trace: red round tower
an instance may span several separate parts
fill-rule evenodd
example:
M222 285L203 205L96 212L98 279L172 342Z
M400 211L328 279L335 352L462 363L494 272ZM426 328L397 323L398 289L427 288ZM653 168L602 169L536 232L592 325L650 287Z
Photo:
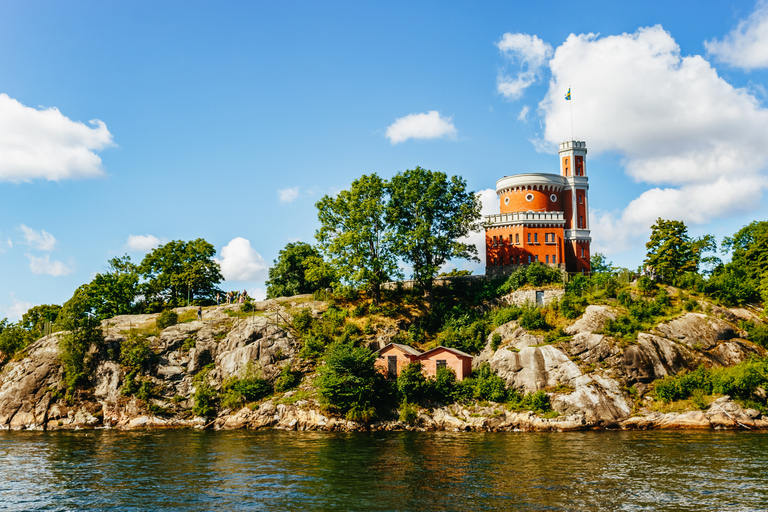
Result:
M507 275L520 265L525 265L537 261L571 272L590 272L588 204L587 200L588 182L586 174L586 143L579 141L567 141L560 144L560 174L536 173L507 176L497 181L496 190L500 200L500 214L486 216L486 275L493 276Z

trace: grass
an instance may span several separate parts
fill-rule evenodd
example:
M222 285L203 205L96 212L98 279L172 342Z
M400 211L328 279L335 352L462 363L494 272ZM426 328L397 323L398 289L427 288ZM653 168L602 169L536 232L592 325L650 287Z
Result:
M283 396L282 398L278 399L276 403L281 404L290 405L294 404L299 401L304 400L312 399L316 396L316 392L314 390L298 389L290 396Z

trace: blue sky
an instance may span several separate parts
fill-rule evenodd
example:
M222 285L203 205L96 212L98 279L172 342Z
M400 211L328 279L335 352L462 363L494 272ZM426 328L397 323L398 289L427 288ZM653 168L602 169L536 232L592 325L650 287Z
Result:
M685 220L694 236L712 232L720 240L752 220L765 220L768 158L768 111L765 107L768 60L768 6L763 2L548 2L535 5L519 2L116 2L29 2L0 2L0 242L0 317L18 318L30 305L64 302L113 257L127 253L138 263L149 248L170 240L203 238L215 245L227 280L222 287L263 295L267 268L288 241L312 242L317 225L315 201L345 188L360 174L376 172L385 177L417 166L463 176L493 212L496 179L520 172L558 172L555 144L570 137L569 105L562 96L572 86L574 137L587 141L593 247L617 264L634 268L641 263L650 226L657 216ZM456 264L482 273L483 265Z

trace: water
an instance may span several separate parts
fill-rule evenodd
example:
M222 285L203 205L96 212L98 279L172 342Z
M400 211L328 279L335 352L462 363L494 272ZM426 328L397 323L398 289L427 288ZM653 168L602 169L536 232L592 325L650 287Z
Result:
M46 432L0 432L0 510L71 510L75 509L164 510L655 510L768 510L768 433L696 432L460 433L365 433L343 434L270 431L205 432L189 430L127 432L101 430Z

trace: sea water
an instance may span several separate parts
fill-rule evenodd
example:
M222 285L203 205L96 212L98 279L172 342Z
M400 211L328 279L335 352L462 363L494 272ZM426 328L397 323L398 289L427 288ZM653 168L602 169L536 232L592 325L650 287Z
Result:
M0 509L5 510L345 510L436 510L768 510L768 433L752 432L646 431L642 432L599 431L564 433L462 433L427 432L321 433L317 432L160 430L136 431L84 430L47 432L0 431Z

